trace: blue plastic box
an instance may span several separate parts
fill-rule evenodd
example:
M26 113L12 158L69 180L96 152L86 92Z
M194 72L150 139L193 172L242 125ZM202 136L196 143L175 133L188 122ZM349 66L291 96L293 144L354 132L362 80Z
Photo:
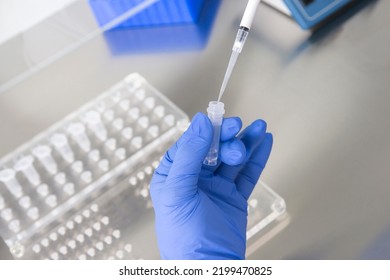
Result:
M198 20L203 4L208 0L160 0L115 27L118 28L141 27L159 26L188 23L193 23ZM95 15L100 26L105 25L136 6L142 4L146 0L89 0L90 5Z
M293 17L303 29L308 29L316 26L343 8L343 7L355 0L284 0L285 4L291 12Z
M191 23L159 26L155 26L148 28L143 27L125 28L115 28L104 33L104 37L113 55L121 55L147 53L176 52L187 51L199 51L205 48L209 39L220 2L222 0L207 0L207 3L202 11L198 20L196 23Z
M104 37L113 55L125 55L129 54L170 52L185 51L198 51L203 49L207 44L211 31L221 0L161 0L149 6L134 16L118 24L111 22L138 5L140 5L145 1L137 0L113 0L109 1L99 0L90 0L91 6L100 25L102 26L109 23L110 27L104 33Z

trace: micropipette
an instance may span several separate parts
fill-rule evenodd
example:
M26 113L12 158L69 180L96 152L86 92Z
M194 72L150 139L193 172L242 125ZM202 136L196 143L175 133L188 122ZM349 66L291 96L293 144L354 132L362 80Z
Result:
M258 6L261 0L248 0L248 2L241 21L240 26L233 45L232 52L226 72L224 78L220 91L218 98L219 102L225 90L235 64L239 54L241 53L250 29Z

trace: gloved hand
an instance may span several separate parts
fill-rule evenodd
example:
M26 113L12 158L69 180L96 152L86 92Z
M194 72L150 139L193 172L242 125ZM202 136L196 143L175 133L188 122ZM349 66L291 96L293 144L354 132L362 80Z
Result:
M268 159L272 146L272 135L266 132L266 123L261 120L256 120L236 137L242 126L240 118L228 118L224 119L221 130L220 158L222 162L218 166L212 167L203 165L203 161L207 154L212 140L213 127L207 116L199 112L194 117L188 129L174 145L168 150L154 174L151 183L151 195L154 206L156 219L156 230L161 258L166 259L245 259L246 246L247 201Z

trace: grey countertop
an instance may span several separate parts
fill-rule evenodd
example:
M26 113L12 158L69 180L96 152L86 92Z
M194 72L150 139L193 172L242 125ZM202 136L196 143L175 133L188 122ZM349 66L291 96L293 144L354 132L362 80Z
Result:
M286 200L288 212L288 224L252 254L251 259L358 259L390 225L389 213L390 181L389 163L390 157L390 62L389 1L370 1L363 8L354 10L313 34L303 30L290 19L266 6L259 9L244 49L238 61L223 99L228 115L239 115L246 125L258 117L267 121L269 130L274 136L274 147L268 164L262 176L263 180ZM206 47L201 50L183 50L178 52L126 54L113 57L102 35L97 37L0 95L0 127L1 135L0 156L4 155L121 79L129 73L138 72L189 115L205 110L209 101L217 97L239 20L247 1L224 0L221 4Z

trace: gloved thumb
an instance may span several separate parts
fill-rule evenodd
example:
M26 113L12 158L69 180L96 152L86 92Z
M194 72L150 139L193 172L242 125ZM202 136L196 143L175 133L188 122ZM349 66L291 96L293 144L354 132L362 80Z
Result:
M212 125L207 116L201 113L197 113L194 117L189 127L176 144L177 146L177 150L170 169L163 192L166 199L168 196L171 203L176 204L186 200L187 198L192 197L197 190L197 185L200 172L202 167L203 161L207 154L212 140Z

